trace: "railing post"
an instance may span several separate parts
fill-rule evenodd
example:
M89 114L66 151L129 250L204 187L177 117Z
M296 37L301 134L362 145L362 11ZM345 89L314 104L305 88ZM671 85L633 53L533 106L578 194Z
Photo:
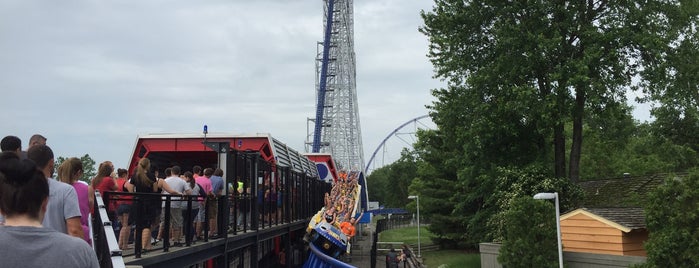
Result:
M187 206L187 208L185 212L186 217L185 219L186 221L184 225L184 230L185 242L186 246L191 246L192 238L189 234L194 234L194 232L192 224L193 220L192 215L192 196L187 195L181 198L186 198ZM195 202L198 202L198 196L195 200Z
M165 202L163 214L164 213L163 223L159 231L157 232L164 232L162 233L163 243L163 251L168 253L170 245L170 220L171 212L170 208L171 204L171 195L167 194L169 195L164 195L166 199Z

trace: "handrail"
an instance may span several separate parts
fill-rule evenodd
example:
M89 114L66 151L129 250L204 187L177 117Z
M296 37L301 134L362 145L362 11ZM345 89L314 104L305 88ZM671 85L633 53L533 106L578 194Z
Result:
M93 215L93 232L95 236L93 240L98 258L101 267L108 267L119 268L126 267L122 257L122 250L119 248L112 224L108 216L107 211L100 193L99 191L95 191L95 215Z

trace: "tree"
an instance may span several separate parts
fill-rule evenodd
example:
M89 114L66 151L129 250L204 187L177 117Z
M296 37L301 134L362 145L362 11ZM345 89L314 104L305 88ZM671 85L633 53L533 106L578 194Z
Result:
M522 169L512 168L498 168L498 173L495 179L496 180L494 194L489 197L488 202L489 206L494 207L496 212L488 223L488 230L495 241L504 241L506 237L505 234L507 229L512 229L507 218L507 211L517 206L516 202L521 198L532 199L535 194L543 192L559 192L560 211L568 211L576 208L584 196L583 190L576 184L565 178L553 178L549 176L550 172L545 168L538 166L531 166Z
M517 152L536 145L541 147L532 157L536 159L552 151L554 177L567 177L574 181L579 180L583 137L583 127L586 114L592 109L602 110L606 107L625 103L625 92L632 84L632 78L643 70L642 80L663 70L659 67L651 70L633 62L649 62L662 57L664 52L658 44L667 44L674 29L666 19L682 8L678 1L647 0L643 3L610 1L559 1L555 2L507 1L490 0L484 1L436 0L432 12L421 12L426 25L419 30L429 37L430 45L429 56L436 70L436 77L447 80L449 87L433 92L438 99L433 108L439 118L447 117L451 120L436 120L441 129L444 121L459 122L454 128L464 129L468 139L462 138L466 150L481 150L469 154L489 156L492 151ZM568 140L565 130L566 122L572 122L572 130ZM532 154L507 154L516 158ZM530 138L528 145L517 140ZM571 144L569 150L565 149L567 139ZM452 106L462 108L455 111Z
M468 220L471 214L454 213L457 201L456 193L461 191L461 187L457 181L458 160L456 147L453 140L446 139L440 130L420 130L417 132L418 140L414 147L419 158L417 170L417 178L413 180L409 188L409 194L420 195L421 215L425 218L429 218L431 223L428 228L436 237L433 241L443 247L456 247L460 243L473 245L472 241L465 241L466 231L463 223Z
M665 183L650 194L645 210L646 214L646 223L649 234L649 239L644 245L648 254L646 267L699 267L699 255L695 254L699 251L699 206L699 171L695 170L685 177L670 176Z
M556 224L553 215L555 215L555 210L553 206L550 202L545 202L528 197L520 197L513 200L512 206L503 213L506 223L504 231L504 239L499 253L498 260L504 267L558 267L557 241Z
M408 188L413 179L417 176L417 160L414 154L406 149L401 152L401 157L397 160L389 165L383 167L373 171L367 180L369 183L369 190L370 200L374 200L378 201L383 205L387 207L404 207L408 196Z
M83 155L85 156L80 157L83 167L83 174L79 180L85 182L89 184L96 175L95 162L88 154ZM55 160L55 165L54 165L56 170L68 157L59 156ZM54 171L54 175L55 173L57 171Z

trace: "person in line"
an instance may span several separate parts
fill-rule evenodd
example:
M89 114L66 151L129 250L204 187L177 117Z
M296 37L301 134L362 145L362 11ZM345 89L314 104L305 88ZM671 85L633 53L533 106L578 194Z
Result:
M99 268L99 263L95 253L90 246L81 240L42 226L42 222L47 212L50 192L50 187L45 175L32 161L24 160L20 161L18 156L14 153L5 152L0 155L0 209L6 217L5 225L0 233L0 251L3 255L2 265L8 267L54 267Z
M188 212L186 202L182 210L182 216L185 223L183 224L185 229L184 232L186 236L190 238L194 241L197 239L193 226L195 226L195 222L198 223L200 219L199 218L200 214L202 218L201 221L203 221L203 213L199 212L203 210L202 208L203 200L200 201L199 198L192 199L192 206L191 211ZM194 177L192 172L188 171L184 173L185 182L189 185L188 186L191 190L191 195L200 195L201 197L200 191L204 191L196 181Z
M209 213L209 232L212 234L218 233L218 223L217 225L218 217L218 200L223 196L224 184L222 176L223 176L223 170L219 168L215 170L207 167L204 171L204 175L209 178L212 186L212 191L213 199L210 203L208 207Z
M43 136L39 134L34 134L34 135L30 137L26 151L19 151L20 159L27 159L28 151L31 147L38 145L46 145L46 143L47 139Z
M196 225L196 236L201 240L203 226L205 222L206 210L204 209L208 206L211 207L211 203L215 202L210 202L208 197L212 195L212 186L211 182L209 178L211 175L207 177L205 172L204 176L197 176L201 171L201 166L194 166L193 171L194 178L196 186L198 184L205 193L205 197L198 198L201 210L199 209L195 219ZM193 189L192 192L193 194L197 194L200 192ZM208 217L211 217L211 213L209 213Z
M62 182L71 185L75 189L78 199L81 216L80 222L84 235L84 239L90 246L92 241L90 235L89 223L90 217L90 210L93 206L93 199L89 199L92 188L85 183L78 180L82 177L83 171L83 166L81 160L75 157L72 157L65 160L58 168L58 179Z
M138 196L134 198L135 215L137 215L135 222L137 230L142 230L141 241L142 249L137 246L136 251L140 250L144 253L152 250L151 237L151 228L156 216L156 211L160 203L160 198L156 196L147 196ZM173 190L162 180L158 180L150 177L151 161L147 158L143 158L139 160L136 171L130 180L126 182L124 187L130 192L143 193L157 193L161 189L173 194L177 194L181 195L182 193ZM140 239L138 237L134 239Z
M173 246L182 246L183 244L181 240L182 236L182 225L183 227L182 208L186 206L186 202L180 201L170 201L170 232L173 243ZM172 166L171 171L172 175L164 180L169 187L181 195L184 193L188 195L191 194L191 189L187 184L184 179L180 177L181 168L178 166ZM165 213L161 213L161 222L164 222L164 217ZM161 194L171 194L167 191L163 190ZM164 211L166 203L164 201L163 206L163 211ZM161 226L161 232L164 230Z
M80 222L82 214L80 213L79 200L76 191L72 186L53 179L54 168L55 164L53 152L49 146L45 145L35 145L28 149L27 158L34 161L39 170L43 172L49 184L50 195L46 215L43 219L43 226L64 233L83 239L84 233Z
M3 138L0 142L0 148L2 152L11 152L16 154L21 159L26 159L26 152L21 151L21 141L18 137L9 135ZM2 214L0 212L0 227L4 222L4 218Z
M103 199L104 205L107 206L107 210L110 221L114 222L116 217L116 209L117 209L115 200L111 201L108 199L112 199L107 196L104 192L111 191L117 191L117 186L114 180L111 176L114 169L112 162L108 161L104 161L99 165L97 174L93 180L91 185L95 191L99 191Z
M35 134L31 136L29 140L28 150L32 147L38 145L46 145L47 143L47 138L39 134Z
M9 135L3 138L0 142L0 149L4 152L13 152L17 154L19 158L21 154L21 141L18 137Z
M129 239L130 234L131 230L131 224L129 221L129 214L131 210L132 200L133 196L129 195L122 195L117 202L117 215L121 226L118 243L120 249L124 250L128 249ZM126 169L119 168L117 171L117 177L116 181L117 187L117 191L124 192L128 192L125 186L127 180L128 173Z
M158 204L156 212L156 216L157 222L153 222L153 226L151 227L155 230L158 230L157 234L153 242L154 245L161 241L164 232L160 231L164 229L163 213L164 214L163 210L164 198L158 199ZM164 182L165 178L172 176L171 167L167 167L163 173L158 173L156 177L158 182Z

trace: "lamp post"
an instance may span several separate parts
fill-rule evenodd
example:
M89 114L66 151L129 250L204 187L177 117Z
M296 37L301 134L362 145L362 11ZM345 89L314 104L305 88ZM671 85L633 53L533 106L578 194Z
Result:
M416 200L417 216L417 227L418 233L417 231L418 239L418 252L417 257L419 258L421 257L420 240L420 223L419 200L419 196L417 195L412 195L407 197L409 198L407 199L414 199Z
M556 192L552 193L538 193L532 197L535 199L554 199L555 201L556 216L557 238L558 246L558 250L559 268L563 268L562 246L561 237L560 219L559 202L558 194L559 193Z

